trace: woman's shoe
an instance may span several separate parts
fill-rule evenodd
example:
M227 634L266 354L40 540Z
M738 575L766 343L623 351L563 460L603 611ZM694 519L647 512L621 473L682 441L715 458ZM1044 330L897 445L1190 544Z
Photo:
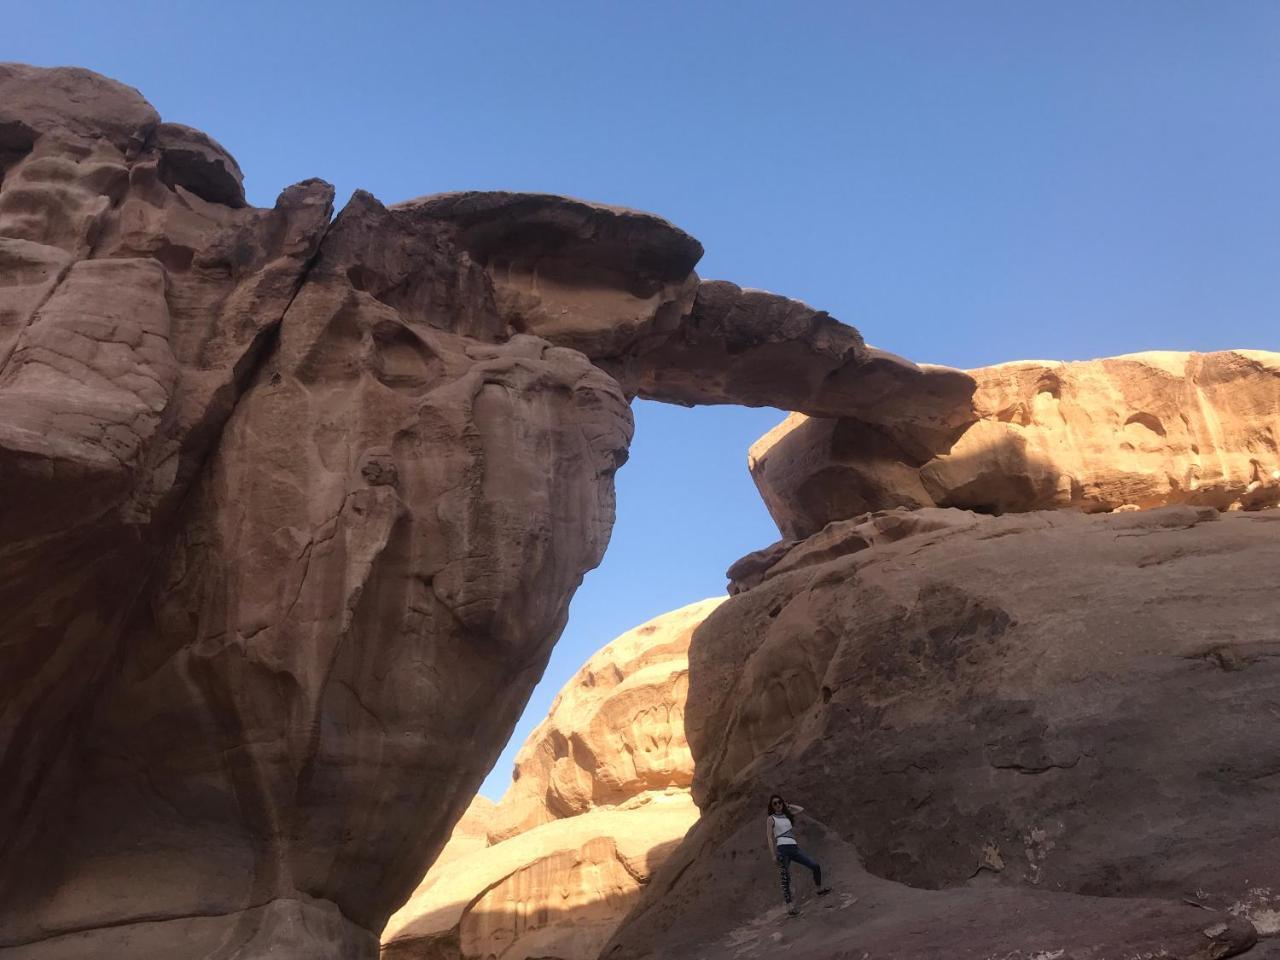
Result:
M831 890L830 886L817 889L816 894L819 896L823 896L829 894Z
M793 903L788 905L787 912L790 916L798 916L800 912L798 906Z

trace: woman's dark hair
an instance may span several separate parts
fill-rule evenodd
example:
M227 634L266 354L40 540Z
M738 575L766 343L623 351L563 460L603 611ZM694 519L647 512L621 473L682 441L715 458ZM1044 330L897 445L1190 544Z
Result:
M794 818L786 804L785 800L778 794L774 794L769 798L768 809L768 815L774 815L773 805L775 800L780 802L782 807L781 814L794 822Z

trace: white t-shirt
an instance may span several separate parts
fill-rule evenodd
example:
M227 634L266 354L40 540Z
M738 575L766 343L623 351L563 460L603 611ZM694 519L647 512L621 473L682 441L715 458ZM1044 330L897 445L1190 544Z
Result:
M787 817L783 815L771 815L773 820L775 843L777 845L782 845L787 844L794 845L798 842L789 835L793 825L791 820Z

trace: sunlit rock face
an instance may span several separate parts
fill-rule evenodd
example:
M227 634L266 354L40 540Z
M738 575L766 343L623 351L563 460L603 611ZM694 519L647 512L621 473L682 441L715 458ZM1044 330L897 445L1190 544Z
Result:
M1007 957L1229 956L1278 931L1280 752L1280 668L1274 626L1280 615L1280 511L1219 513L1210 507L1178 506L1099 515L1049 510L993 517L952 509L899 510L828 527L816 536L753 562L752 577L698 629L691 651L686 731L695 760L700 821L646 888L641 904L601 955L608 958L786 956ZM797 879L804 922L780 929L780 896L760 837L765 798L774 790L808 808L797 832L836 887L830 898L810 898L807 876Z
M689 792L694 765L684 732L689 642L697 627L724 599L698 602L659 617L619 637L592 657L562 689L549 713L518 753L513 784L496 808L478 797L416 892L385 928L383 955L388 960L554 957L563 960L593 960L650 878L698 816Z
M826 419L793 415L753 446L749 457L753 477L785 538L806 538L828 522L895 507L950 506L995 513L1066 508L1097 512L1184 503L1251 510L1280 504L1280 354L1247 349L1206 354L1155 352L1084 362L1015 362L969 371L978 384L974 399L975 421L946 452L925 459L905 449L879 427L850 418Z
M512 784L490 820L490 838L496 842L551 820L574 816L602 806L615 805L647 791L690 787L693 765L684 731L688 649L693 630L724 600L716 597L666 613L620 636L594 655L560 691L545 720L535 729L517 754Z

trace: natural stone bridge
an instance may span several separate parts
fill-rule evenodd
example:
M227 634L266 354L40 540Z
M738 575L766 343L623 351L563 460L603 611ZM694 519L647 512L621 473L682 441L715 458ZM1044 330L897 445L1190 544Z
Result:
M84 70L0 66L0 590L4 643L0 659L0 956L184 955L319 957L374 956L382 924L419 881L509 734L563 626L572 592L604 553L614 516L613 473L627 459L632 395L682 402L768 404L821 416L854 415L935 449L970 419L971 379L958 371L926 370L867 348L856 331L799 302L695 276L701 245L659 217L556 197L505 193L440 195L389 207L359 191L331 223L332 188L313 179L285 189L272 210L247 206L236 161L204 133L162 121L138 92Z
M1146 359L1142 378L1109 367L962 371L919 366L868 347L855 330L797 301L696 277L699 243L658 217L564 198L503 192L439 195L389 207L360 191L334 219L330 186L312 179L285 189L271 210L247 205L236 162L206 134L161 120L138 92L84 70L0 66L0 824L0 958L374 958L385 921L418 884L510 733L564 625L571 594L604 553L614 519L614 473L628 456L631 398L775 406L804 415L756 450L755 475L789 539L735 566L735 596L712 614L691 648L689 736L702 819L614 943L615 958L683 949L713 928L736 940L755 888L716 882L760 832L746 815L759 790L831 779L813 805L831 827L830 849L874 921L927 957L996 917L972 949L1018 949L1025 916L1070 939L1104 915L1112 944L1191 944L1219 957L1253 942L1250 921L1215 911L1275 867L1274 841L1256 838L1275 819L1272 652L1260 632L1274 622L1274 521L1238 515L1216 525L1214 507L1261 507L1276 502L1277 359L1269 353ZM961 883L1018 855L1071 895L919 891ZM992 519L957 510L1115 509L1200 503L1138 518L1047 515ZM1049 800L1019 774L1069 769L1089 773ZM1024 849L1011 836L1047 809L1075 832L1046 834ZM1155 865L1175 827L1189 835L1177 877ZM799 958L858 946L830 924ZM1176 901L1193 873L1214 896L1196 908ZM1147 834L1126 827L1137 795L1150 798ZM1078 692L1086 688L1133 706L1111 715ZM1135 909L1085 895L1164 897ZM982 837L991 863L975 868L970 844ZM1261 923L1268 901L1236 909ZM1082 609L1091 631L1063 628ZM854 518L893 505L916 511ZM1117 426L1082 436L1082 422ZM1106 856L1128 850L1123 872Z

